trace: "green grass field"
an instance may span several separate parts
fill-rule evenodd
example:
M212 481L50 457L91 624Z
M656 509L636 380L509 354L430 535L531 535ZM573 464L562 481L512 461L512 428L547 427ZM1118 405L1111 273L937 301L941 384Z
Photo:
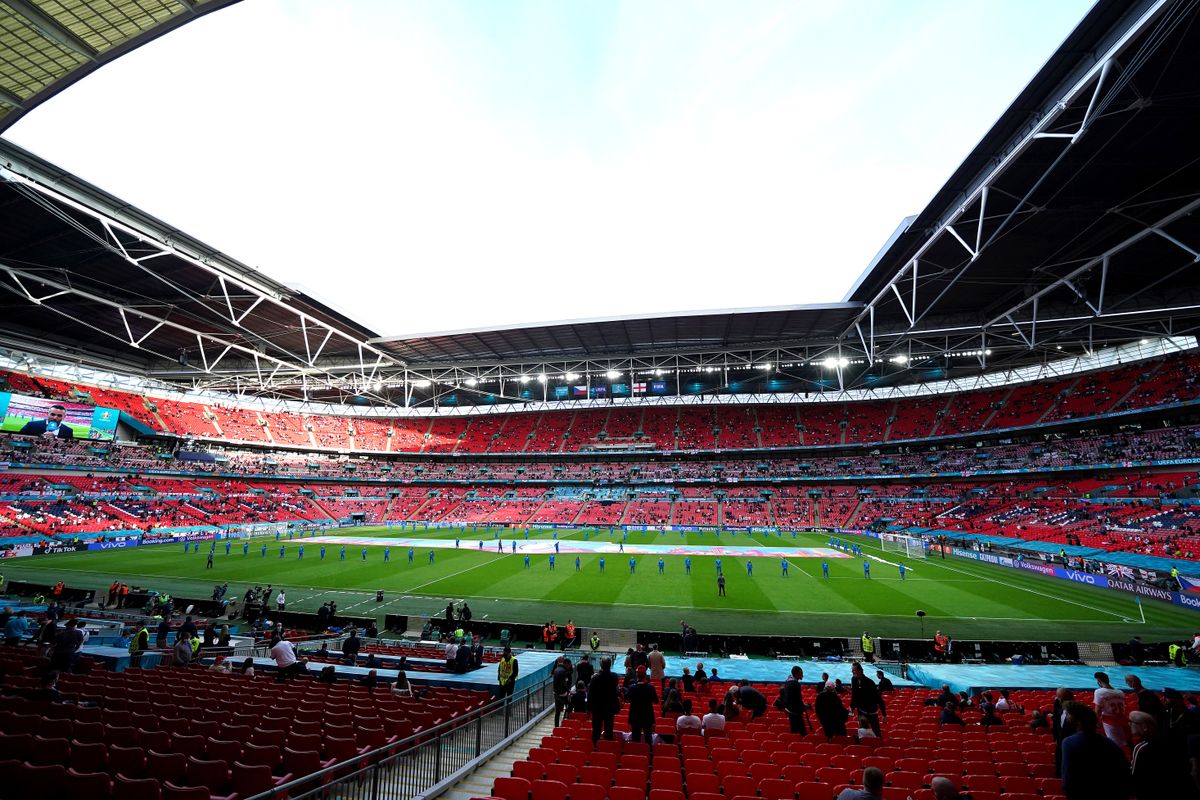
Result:
M342 612L361 615L400 613L412 616L441 614L448 599L470 602L476 618L535 623L570 618L583 627L674 630L683 618L704 633L724 633L855 636L865 628L880 636L917 638L922 632L914 611L926 610L925 634L941 627L957 638L997 638L1023 640L1124 641L1136 634L1148 638L1181 638L1197 628L1196 614L1151 600L1143 603L1145 622L1132 596L958 558L911 562L904 582L895 567L873 562L871 580L864 579L861 559L829 559L830 578L821 577L821 558L790 559L790 577L782 578L779 560L755 557L754 577L747 577L744 559L724 557L727 597L717 597L714 557L693 557L692 576L685 575L683 556L667 556L665 575L657 574L657 556L639 556L636 574L629 575L627 556L608 555L606 573L600 574L597 555L581 555L581 571L574 571L575 554L561 554L552 573L543 554L524 567L522 555L497 555L490 531L473 538L462 532L462 549L438 550L432 565L422 549L411 566L406 559L407 548L392 547L390 563L383 563L382 547L373 547L364 563L358 546L347 547L347 560L338 561L339 546L329 546L325 561L319 559L320 538L304 540L305 558L297 559L299 540L284 543L285 557L279 558L279 545L269 540L266 557L260 555L262 539L253 540L247 556L236 539L230 556L219 545L213 569L205 569L205 553L184 553L182 544L56 555L4 563L8 579L66 582L103 591L114 578L181 596L208 597L214 582L229 581L231 595L240 598L248 585L269 583L288 589L288 610L311 610L332 598ZM720 538L723 545L824 547L829 537L811 533L785 538L726 534ZM630 532L628 543L713 544L714 534ZM453 539L456 534L436 529L398 532L376 527L342 531L353 536L406 536ZM896 561L867 538L853 537L869 553ZM560 532L560 539L583 538L582 531ZM531 538L552 538L549 530L533 530ZM377 588L387 592L384 604L373 601ZM492 550L475 550L480 537Z

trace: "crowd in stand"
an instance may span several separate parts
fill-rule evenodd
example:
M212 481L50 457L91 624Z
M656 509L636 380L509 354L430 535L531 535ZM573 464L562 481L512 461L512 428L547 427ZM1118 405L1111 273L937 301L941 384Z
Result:
M492 794L505 799L521 797L539 782L563 782L570 795L592 796L577 784L596 782L610 796L626 797L624 787L658 789L657 797L672 798L675 787L692 797L749 796L853 800L926 797L942 800L957 798L1061 797L1071 800L1156 800L1200 797L1200 701L1169 688L1160 694L1146 689L1134 674L1127 677L1128 692L1115 689L1104 672L1095 673L1097 689L1086 699L1065 688L1054 693L1003 690L956 694L946 685L938 695L923 689L897 688L881 670L872 679L857 662L849 686L824 676L812 687L797 665L777 684L724 683L698 667L677 677L665 674L654 645L628 653L622 673L607 655L594 665L586 653L575 664L565 654L554 664L555 733L513 766L513 779L498 779Z

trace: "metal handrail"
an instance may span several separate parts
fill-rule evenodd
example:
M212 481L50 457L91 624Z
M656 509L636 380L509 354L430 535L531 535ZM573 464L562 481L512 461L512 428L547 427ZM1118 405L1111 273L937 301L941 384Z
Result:
M348 796L346 789L353 787L353 796L362 800L416 796L441 783L446 777L464 769L491 748L508 738L514 731L552 708L554 704L552 678L548 678L510 697L493 700L484 706L403 739L314 772L251 797L246 800L272 800L283 797L299 800Z

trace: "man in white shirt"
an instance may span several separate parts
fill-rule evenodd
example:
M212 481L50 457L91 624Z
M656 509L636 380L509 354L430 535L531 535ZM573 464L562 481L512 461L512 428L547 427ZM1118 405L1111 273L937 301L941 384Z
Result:
M457 658L458 646L455 639L452 638L446 646L445 651L446 664L447 670L452 671L454 670L455 664Z
M713 699L709 699L709 711L702 719L702 728L706 733L710 731L723 731L725 728L726 718L718 712L717 700Z
M680 733L690 732L699 733L702 729L702 719L693 713L693 706L691 700L684 700L683 705L684 713L676 719L676 731Z
M276 597L277 609L279 612L285 611L286 598L285 593L283 589L281 589Z
M1129 739L1125 711L1125 693L1111 686L1109 676L1103 672L1097 672L1094 676L1099 687L1094 692L1093 701L1097 715L1103 726L1105 735L1122 749L1128 745Z
M306 669L306 663L297 659L293 644L285 639L282 639L270 649L270 656L275 660L277 667L277 681L281 682L294 675L304 673Z

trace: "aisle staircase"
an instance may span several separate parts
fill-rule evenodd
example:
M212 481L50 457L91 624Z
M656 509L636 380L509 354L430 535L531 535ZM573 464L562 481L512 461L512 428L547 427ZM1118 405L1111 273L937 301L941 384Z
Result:
M542 737L553 734L554 718L552 709L536 725L491 759L476 766L474 770L439 795L430 795L449 800L466 800L491 797L493 781L498 777L509 777L512 773L512 765L516 761L525 759L532 748L541 747Z

